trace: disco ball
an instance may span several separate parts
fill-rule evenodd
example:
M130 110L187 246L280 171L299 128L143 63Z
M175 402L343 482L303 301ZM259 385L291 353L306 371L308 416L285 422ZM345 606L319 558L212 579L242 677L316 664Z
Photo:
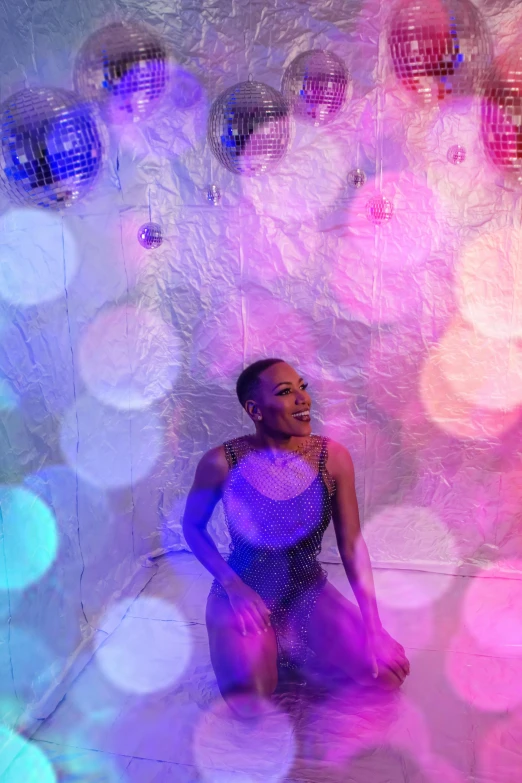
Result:
M288 103L296 119L317 126L326 124L333 120L342 108L346 97L349 75L347 67L339 57L333 53L321 50L311 50L298 55L285 70L282 81L282 92Z
M348 183L352 188L357 189L361 188L366 182L366 175L364 171L359 168L355 168L348 173L347 179Z
M141 226L138 231L138 240L143 247L147 249L153 249L158 247L163 243L163 238L161 226L157 223L149 222Z
M483 21L477 9L469 0L401 0L392 12L387 32L388 43L395 72L404 87L427 105L456 96L460 97L474 95L481 87L484 75L491 61L491 43Z
M150 115L157 107L164 94L169 77L167 49L158 36L146 28L135 23L114 23L96 31L85 41L76 58L74 73L75 89L90 100L97 101L106 119L115 123L135 122Z
M208 187L207 192L207 200L215 206L219 205L221 201L221 194L220 189L215 185L213 184Z
M393 205L385 196L378 194L369 199L366 205L366 214L369 221L377 225L379 225L389 221L393 214Z
M455 165L463 164L466 159L466 149L463 145L455 144L448 149L447 156L448 161Z
M207 138L212 153L223 166L233 173L248 176L255 176L263 173L272 168L284 157L292 137L292 123L287 104L282 94L268 85L252 81L239 83L223 92L212 104L209 115L207 131Z
M522 183L522 53L515 48L496 60L489 72L485 82L482 101L482 137L489 159L509 178Z
M37 88L21 90L4 101L0 107L1 144L0 151L0 177L11 199L18 203L52 208L69 207L90 190L102 168L104 148L102 130L91 107L73 93L62 89Z

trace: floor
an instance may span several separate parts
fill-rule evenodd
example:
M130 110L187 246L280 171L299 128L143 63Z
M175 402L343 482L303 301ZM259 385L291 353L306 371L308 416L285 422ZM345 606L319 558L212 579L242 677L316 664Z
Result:
M522 659L512 646L501 647L502 630L491 627L492 647L479 646L475 638L463 630L463 607L473 579L417 572L401 572L401 579L408 584L409 606L389 598L396 573L374 570L381 616L386 629L406 647L412 673L399 693L374 693L344 682L321 688L297 683L283 687L275 696L276 713L245 726L229 714L217 690L210 665L204 619L205 601L211 579L190 554L178 553L157 560L158 570L124 619L75 682L65 698L32 739L54 765L59 780L92 783L194 783L248 783L252 781L316 783L520 783L522 776ZM348 597L354 598L340 565L327 565L330 580ZM490 581L491 595L495 594L495 579ZM505 600L505 584L499 587Z

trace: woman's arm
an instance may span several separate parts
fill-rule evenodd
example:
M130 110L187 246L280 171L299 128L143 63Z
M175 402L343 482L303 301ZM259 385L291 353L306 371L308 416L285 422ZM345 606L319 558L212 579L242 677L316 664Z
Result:
M185 538L194 555L221 584L225 589L235 582L240 581L238 576L222 557L207 530L207 524L217 503L221 499L224 485L228 474L228 466L223 445L207 452L201 459L197 467L193 484L188 495L182 525Z
M224 447L220 445L206 453L199 462L193 483L188 496L183 521L183 531L185 538L193 553L204 566L223 586L238 622L239 630L245 635L250 632L259 633L267 631L270 624L270 612L259 595L247 585L243 581L222 557L207 530L207 524L217 503L221 499L228 472L228 467Z
M409 674L410 666L403 647L384 630L379 615L375 595L375 589L368 550L361 533L358 507L355 490L355 480L353 463L348 451L340 444L330 441L327 468L336 482L336 491L333 498L332 516L339 550L346 573L360 608L367 635L368 650L370 654L374 678L378 676L380 662L384 662L396 675L401 682Z
M369 554L361 532L358 507L355 489L355 478L353 462L349 453L342 445L330 440L327 468L337 484L333 499L332 516L338 547L346 574L358 603L366 627L370 632L382 628L375 597L375 590Z

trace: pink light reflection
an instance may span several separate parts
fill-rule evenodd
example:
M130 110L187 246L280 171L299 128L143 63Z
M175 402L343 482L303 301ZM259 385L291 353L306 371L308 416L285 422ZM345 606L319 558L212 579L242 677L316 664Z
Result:
M434 612L432 606L424 604L417 608L410 606L406 608L388 606L384 604L380 610L380 616L383 624L388 633L402 644L407 650L408 660L412 661L435 641L435 629Z
M519 574L522 569L522 561L518 559L497 561L491 568L482 571L472 580L465 597L463 605L463 620L468 629L481 646L502 656L513 656L522 658L522 616L520 610L522 603L522 581L517 578L506 578L506 570L512 569Z
M406 267L421 267L434 249L437 235L435 221L436 212L432 190L411 172L403 171L399 173L385 173L378 185L379 191L393 204L393 215L390 220L376 227L367 219L366 208L367 202L374 193L377 186L377 179L373 183L373 187L364 187L357 191L347 206L347 221L350 237L359 254L364 258L375 253L383 270L393 270L400 272Z
M303 738L303 748L314 757L329 765L343 768L343 774L347 772L347 761L357 762L357 758L384 746L387 751L400 751L421 757L428 757L430 750L430 735L424 714L412 701L402 694L398 705L396 695L350 685L337 688L327 699L320 701L313 707L309 722L310 728ZM322 741L317 748L318 738L329 737L327 742Z
M259 289L254 289L244 294L243 301L234 291L235 300L231 299L223 310L211 312L212 323L202 323L194 333L194 369L209 380L232 388L244 362L249 363L261 358L274 356L284 359L306 374L307 362L311 363L318 350L317 342L306 319L289 304ZM243 355L243 339L247 342L246 356Z
M403 320L419 310L423 298L422 283L416 276L412 269L389 269L381 267L374 252L365 257L359 257L355 249L352 239L349 235L340 246L338 256L332 271L331 283L333 295L349 317L359 320L368 325L379 324L392 324Z
M392 561L407 564L427 565L458 562L457 547L450 531L429 508L401 506L386 507L365 522L362 539L356 545L356 556L360 556L358 552L359 543L363 538L374 562ZM380 569L374 572L373 578L379 602L389 607L416 608L433 604L450 588L453 578L452 574L439 573L419 574L413 571L393 569ZM366 588L372 589L369 583Z
M420 392L422 401L428 417L443 430L457 438L476 440L497 438L517 422L519 415L518 411L503 411L487 410L471 404L457 395L448 383L441 371L437 358L436 351L432 351L426 362L420 376Z
M445 657L445 670L448 681L459 697L474 707L484 711L501 711L513 708L522 702L522 680L520 676L520 658L504 658L492 656L489 651L479 646L475 640L473 650L469 641L462 641L456 638L451 644L459 649L466 644L466 654L452 650L448 650ZM460 632L458 636L464 635Z
M492 338L501 339L522 338L522 262L520 250L522 246L522 230L518 227L510 225L508 227L483 233L463 249L456 270L456 285L455 290L462 316L484 334Z
M504 411L512 409L522 404L522 346L486 337L459 319L450 326L434 353L433 361L439 361L440 370L458 396L472 404L487 409Z
M522 764L522 710L517 710L513 715L501 717L495 724L484 736L479 753L478 771L484 777L477 780L481 783L497 782L508 783L517 783L520 779L520 771Z
M419 330L405 329L392 329L388 331L383 330L378 332L373 339L368 382L371 400L389 415L395 418L400 418L405 406L411 401L418 400L418 373L425 351L425 341Z

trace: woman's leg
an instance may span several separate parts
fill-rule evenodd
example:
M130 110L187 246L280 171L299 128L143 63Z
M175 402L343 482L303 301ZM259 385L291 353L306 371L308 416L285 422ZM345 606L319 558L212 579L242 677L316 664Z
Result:
M379 675L376 679L372 678L370 663L365 652L365 629L359 608L347 599L327 581L316 602L310 621L308 643L318 657L319 665L348 676L361 685L376 686L386 690L396 690L403 684L389 668L379 665Z
M211 660L221 694L225 700L234 711L244 717L252 717L264 711L263 699L268 699L277 688L277 644L273 627L259 634L249 632L245 637L241 634L228 598L210 594L207 603L206 618Z

